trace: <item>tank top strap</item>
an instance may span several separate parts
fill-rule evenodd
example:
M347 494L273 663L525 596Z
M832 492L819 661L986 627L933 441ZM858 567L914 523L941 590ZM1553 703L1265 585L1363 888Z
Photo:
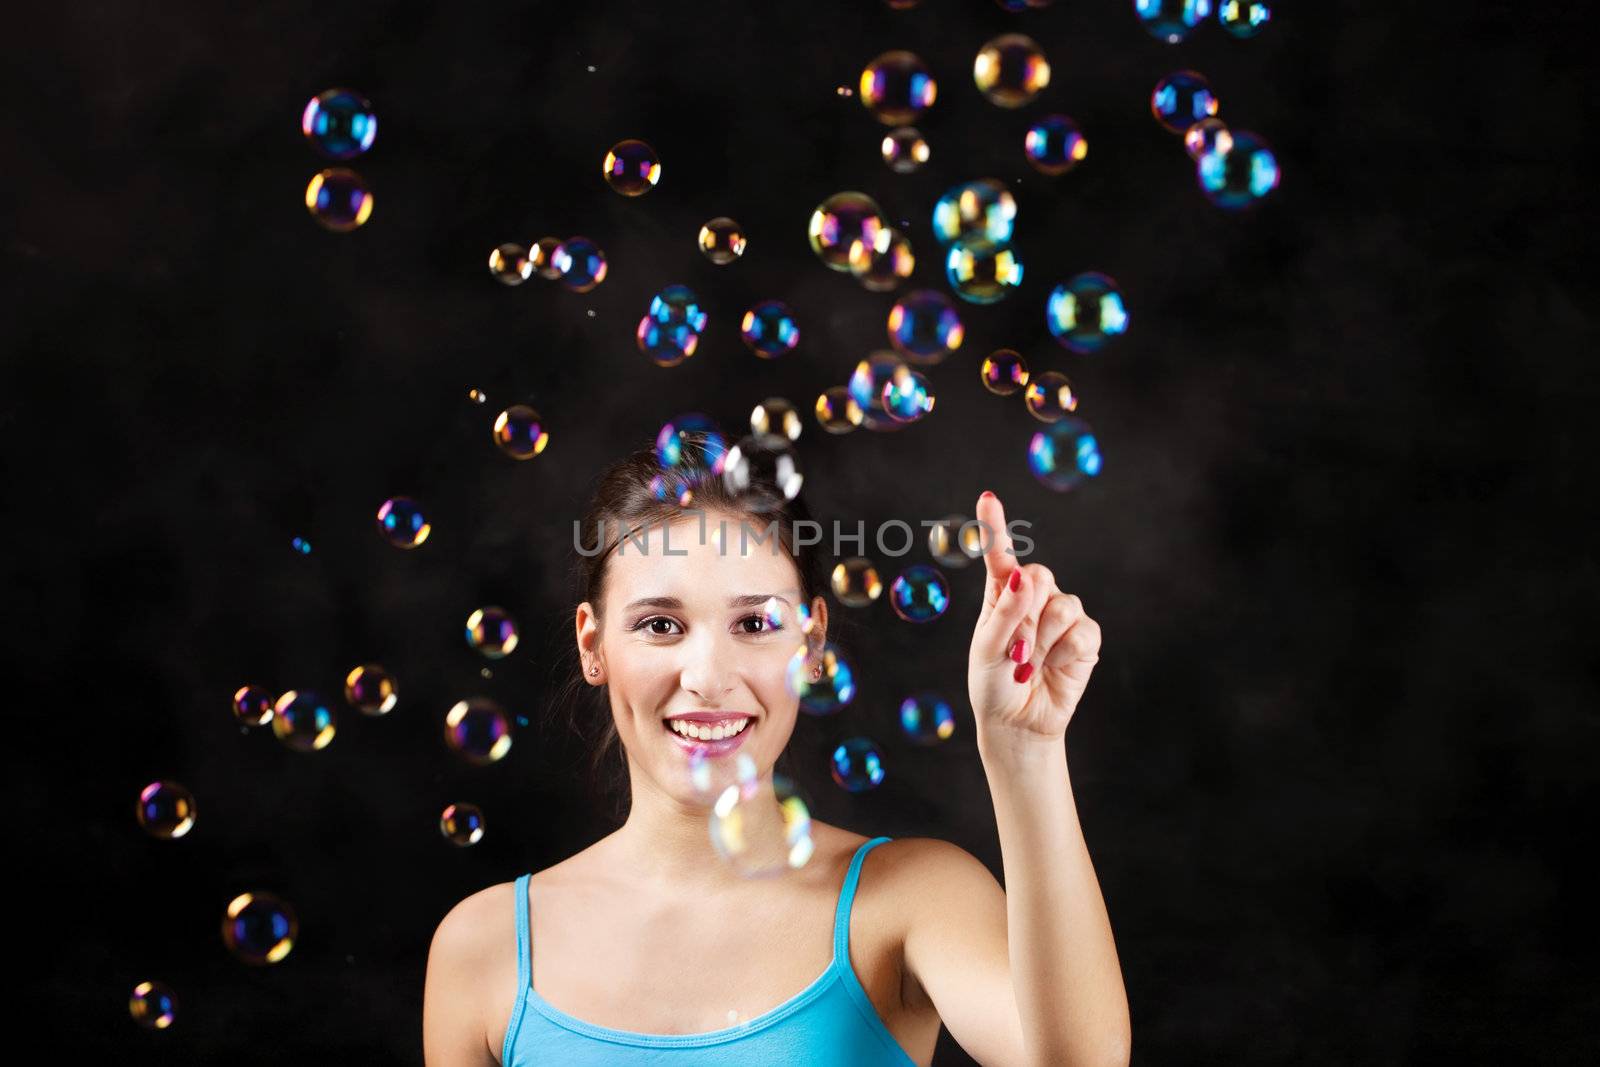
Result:
M519 996L531 987L531 940L529 910L529 888L532 872L519 875L514 884L516 931L518 958L518 968Z
M836 965L849 969L848 938L851 909L861 870L867 852L878 845L891 840L889 836L879 836L862 843L854 853L843 884L836 907L833 948Z

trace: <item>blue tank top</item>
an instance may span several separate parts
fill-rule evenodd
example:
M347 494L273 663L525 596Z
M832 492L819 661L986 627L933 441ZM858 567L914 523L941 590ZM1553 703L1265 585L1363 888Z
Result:
M885 1026L849 963L848 934L851 905L866 852L891 838L882 836L864 842L853 855L836 907L832 958L826 970L786 1002L748 1020L713 1032L666 1035L616 1029L588 1023L554 1007L532 988L528 892L530 874L522 874L515 881L519 992L502 1046L502 1067L529 1067L548 1064L564 1067L612 1067L630 1065L673 1067L743 1067L754 1064L817 1067L914 1067L914 1062Z

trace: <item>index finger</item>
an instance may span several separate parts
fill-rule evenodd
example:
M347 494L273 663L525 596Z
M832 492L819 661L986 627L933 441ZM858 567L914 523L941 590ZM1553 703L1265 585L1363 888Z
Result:
M1012 572L1018 568L1017 558L1012 551L1012 541L1007 530L1004 508L997 496L986 490L977 501L976 518L984 525L981 532L987 543L984 558L987 580L985 599L991 605L996 602Z

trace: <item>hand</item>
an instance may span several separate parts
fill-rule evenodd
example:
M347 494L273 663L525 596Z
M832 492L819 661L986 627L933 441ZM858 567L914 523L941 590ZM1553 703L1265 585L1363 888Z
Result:
M969 655L969 694L979 733L998 733L1031 739L1060 741L1097 662L1102 637L1099 624L1086 615L1079 597L1058 590L1052 571L1038 563L1020 564L1012 549L1003 508L998 497L986 492L977 502L977 518L986 525L987 550L984 557L987 576L983 605L976 625Z

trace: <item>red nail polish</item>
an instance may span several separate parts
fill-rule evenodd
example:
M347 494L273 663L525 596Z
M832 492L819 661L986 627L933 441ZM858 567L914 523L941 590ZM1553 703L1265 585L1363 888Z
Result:
M1013 571L1008 583L1008 587L1012 592L1016 592L1020 588L1021 580L1020 571Z
M1029 662L1024 662L1015 668L1013 676L1015 681L1019 683L1026 683L1033 673L1033 665Z
M1027 646L1025 639L1019 638L1012 643L1008 652L1008 658L1017 663L1023 663L1027 658L1026 650Z
M981 495L981 497L986 498L991 498L995 495L991 491L985 490Z

